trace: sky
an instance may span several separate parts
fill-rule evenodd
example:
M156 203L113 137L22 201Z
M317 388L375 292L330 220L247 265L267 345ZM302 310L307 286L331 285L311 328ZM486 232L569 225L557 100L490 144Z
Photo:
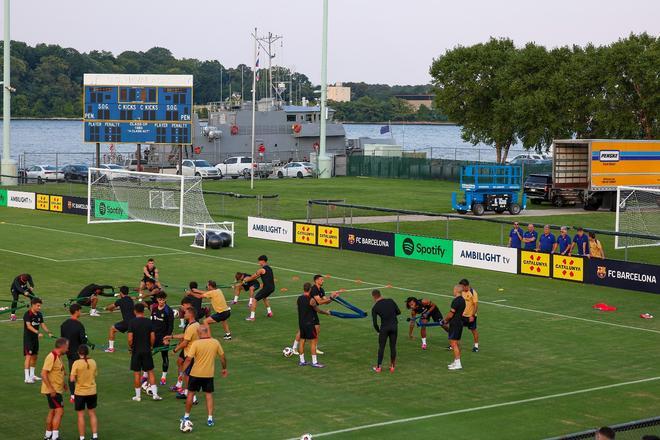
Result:
M660 0L475 0L461 1L411 0L329 0L328 79L330 83L345 81L396 84L422 84L431 81L428 72L431 61L456 45L469 45L485 41L491 37L509 37L519 46L531 41L550 47L577 44L607 44L632 33L648 32L653 35L660 35ZM253 63L253 44L250 34L256 26L260 35L270 33L284 36L283 46L278 47L274 62L307 74L315 84L320 81L322 0L282 0L278 2L261 0L57 0L13 0L11 15L11 39L33 44L40 43L57 44L82 51L105 50L118 54L125 50L144 51L155 46L167 47L178 58L216 59L226 66Z

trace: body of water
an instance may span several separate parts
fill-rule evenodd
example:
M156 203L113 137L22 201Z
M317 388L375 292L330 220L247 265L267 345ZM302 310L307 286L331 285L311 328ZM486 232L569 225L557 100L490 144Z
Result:
M39 163L55 164L57 158L58 165L77 162L92 163L95 145L83 143L83 127L81 121L63 120L13 120L11 127L11 155L17 161L20 155L25 155L27 165ZM391 137L406 150L426 153L427 157L466 160L494 161L496 156L493 148L486 145L473 146L461 139L460 127L448 125L391 125L392 133L380 134L381 125L371 124L345 124L347 138L368 137L389 139ZM116 144L116 151L122 153L131 153L135 151L134 144ZM510 158L523 150L511 148ZM102 144L102 152L108 152L108 144Z

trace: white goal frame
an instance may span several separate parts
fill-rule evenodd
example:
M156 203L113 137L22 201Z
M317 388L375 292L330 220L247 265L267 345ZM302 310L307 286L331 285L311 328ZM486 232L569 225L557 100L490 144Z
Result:
M207 245L207 232L213 232L217 233L226 232L231 236L231 240L230 247L234 247L234 237L235 233L234 228L234 222L216 222L212 223L197 223L193 240L193 242L190 246L195 248L206 249ZM199 234L201 234L203 245L197 244L197 238Z
M627 198L621 202L621 190L628 191L644 191L652 193L656 193L660 199L660 187L645 187L623 186L618 186L616 192L616 209L615 228L615 232L620 232L620 216L621 212L626 210L626 202ZM658 244L649 243L647 244L622 244L622 237L615 235L615 249L621 249L637 247L647 247L658 246Z

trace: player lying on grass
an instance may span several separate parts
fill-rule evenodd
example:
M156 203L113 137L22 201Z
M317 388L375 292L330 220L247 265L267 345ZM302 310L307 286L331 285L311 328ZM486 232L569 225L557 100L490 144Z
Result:
M109 335L108 346L105 350L105 352L111 353L115 351L114 346L115 336L117 332L126 333L128 329L129 322L135 317L134 310L134 304L133 300L129 295L129 290L127 286L120 286L119 298L114 303L107 306L106 310L111 312L118 308L121 310L122 320L116 323L110 328Z
M86 306L90 307L90 316L97 317L101 315L97 312L98 297L101 296L114 297L114 292L113 287L108 285L100 285L92 283L82 288L75 299L76 303L82 306ZM105 289L112 289L111 293L105 293Z
M427 348L427 330L424 324L426 324L431 320L434 322L441 322L443 318L441 313L436 304L428 299L420 299L413 297L408 297L406 300L406 308L411 311L409 331L409 338L413 339L413 333L417 317L419 316L422 325L420 330L422 342L421 349L426 350ZM446 331L448 331L448 325L442 325L442 328Z
M45 358L41 373L43 380L41 387L41 392L46 398L49 409L46 420L46 430L44 440L59 440L59 429L63 413L63 407L62 394L67 389L64 366L62 362L62 357L68 350L68 341L64 338L60 338L55 341L55 347Z
M315 300L317 305L329 304L338 294L344 290L333 292L330 296L326 296L325 290L323 289L324 279L322 275L318 274L313 277L314 284L311 287L310 296ZM296 334L292 347L293 353L297 355L299 354L297 349L300 339L300 330ZM318 313L315 316L315 323L317 342L320 334L320 322L318 318ZM315 352L319 355L323 355L324 353L317 347Z
M130 368L133 372L134 378L135 396L131 399L138 402L141 401L141 372L147 372L148 376L148 380L153 400L158 401L163 399L158 394L153 371L154 367L152 354L152 350L155 342L155 335L150 320L144 316L145 306L141 303L137 303L134 307L135 317L128 323L128 345L131 353Z
M232 338L231 332L227 321L231 314L231 308L228 306L222 290L217 287L217 283L210 279L207 283L207 291L203 291L198 289L193 289L187 292L187 295L200 299L210 299L214 313L208 317L203 322L206 326L219 322L220 322L224 330L224 340L231 340Z
M146 264L143 268L142 275L142 279L138 291L141 295L144 289L145 289L147 281L150 281L154 283L156 287L160 288L161 286L159 279L159 272L155 265L154 259L148 259Z
M251 307L254 297L255 290L259 289L260 285L257 280L253 280L249 282L243 281L250 276L248 273L238 272L235 275L236 282L233 287L234 291L234 298L231 304L237 304L241 290L249 292L249 296L248 307Z
M41 298L32 298L30 307L23 317L24 324L23 351L25 357L24 368L25 383L31 384L42 379L34 374L37 362L39 347L39 339L44 335L39 331L41 326L50 337L52 335L45 323L43 315L41 312L42 302Z
M275 290L274 275L272 269L268 264L268 258L265 254L258 257L258 262L261 267L255 274L243 279L243 283L249 283L258 279L260 279L262 284L260 290L255 294L254 299L250 308L250 316L245 320L250 321L255 321L256 306L258 301L263 300L264 303L267 309L267 317L272 317L273 315L268 298Z
M305 283L303 287L304 293L298 297L297 302L299 330L300 337L299 366L306 366L310 364L305 361L304 352L305 341L310 342L311 355L311 366L317 368L325 368L324 364L318 363L317 358L317 352L316 348L318 341L318 336L316 328L316 324L318 321L318 313L330 315L330 312L319 308L317 303L311 294L312 287L310 283Z
M198 329L200 325L196 320L196 310L187 303L187 306L184 313L184 317L186 322L186 326L183 333L165 337L164 342L169 344L172 339L180 341L177 346L173 349L174 353L180 352L177 362L180 367L180 374L177 383L177 399L185 399L188 392L188 377L190 373L190 366L186 369L183 368L183 364L190 351L190 346L192 342L198 339Z
M21 274L14 278L10 287L10 291L12 296L10 321L16 321L16 312L18 300L19 296L24 296L27 298L32 298L33 296L34 283L32 278L30 274Z
M76 355L80 358L74 362L70 369L70 383L74 383L78 391L75 397L74 406L77 413L78 428L79 434L81 440L85 440L85 409L90 419L90 426L92 433L92 439L98 439L98 422L95 410L97 406L97 397L96 376L98 375L97 366L95 360L89 358L89 347L83 343L77 349ZM68 350L71 351L71 346Z

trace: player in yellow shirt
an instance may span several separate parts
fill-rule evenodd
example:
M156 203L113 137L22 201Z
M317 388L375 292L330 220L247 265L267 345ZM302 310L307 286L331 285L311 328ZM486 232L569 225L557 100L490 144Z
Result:
M200 325L196 320L196 311L194 307L187 307L184 313L184 318L186 321L186 326L184 330L184 333L165 337L163 342L168 343L172 339L176 339L180 341L177 346L173 349L174 353L180 352L178 363L181 362L181 372L180 379L177 384L186 385L185 388L181 387L177 389L177 399L185 399L188 393L187 387L188 381L187 377L190 373L190 366L186 368L183 367L183 362L188 355L191 343L198 339L198 329Z
M466 303L466 307L463 316L463 325L471 331L473 336L474 342L472 350L474 353L479 352L479 336L477 328L478 297L478 294L476 290L470 287L470 282L466 279L462 279L459 283L463 288L462 295Z
M225 333L223 339L227 340L231 340L232 338L231 332L227 321L231 314L231 309L228 305L222 290L217 287L217 283L210 279L207 283L207 291L203 291L198 289L191 289L187 294L196 298L210 299L214 313L204 320L204 325L208 325L219 322L221 323Z
M48 402L49 410L46 420L46 430L44 439L59 440L59 429L63 413L62 394L67 388L65 376L64 366L62 362L62 356L66 354L68 350L68 340L65 338L58 338L55 343L55 348L46 357L42 369L42 375L41 394L44 394Z
M204 391L206 398L206 404L208 416L207 423L209 427L214 426L213 414L214 406L213 398L214 386L215 356L219 357L222 365L222 376L227 377L227 364L224 352L218 340L210 337L208 326L200 326L198 329L199 339L191 343L183 368L190 370L188 383L189 393L186 402L184 416L181 421L189 420L195 392Z
M75 402L75 408L78 418L78 429L81 440L85 438L85 408L89 416L92 433L92 439L98 439L98 422L95 410L97 406L97 398L96 377L98 373L95 360L88 358L89 354L89 348L86 344L82 344L78 348L77 352L79 357L72 365L70 373L70 382L75 383L76 387Z

